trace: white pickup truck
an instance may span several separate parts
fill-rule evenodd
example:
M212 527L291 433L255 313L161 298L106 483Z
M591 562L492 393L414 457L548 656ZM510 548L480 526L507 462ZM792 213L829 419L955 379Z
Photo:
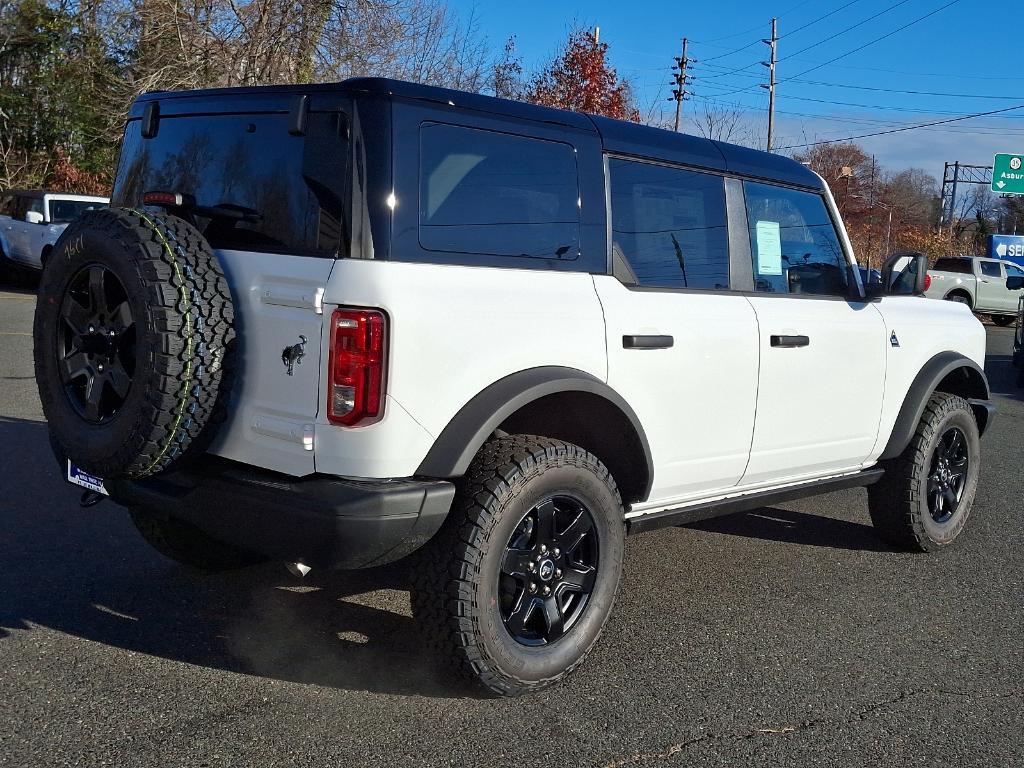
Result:
M988 314L997 325L1010 325L1015 319L1022 291L1018 281L1007 279L1015 277L1024 277L1024 269L1012 262L1003 260L973 257L947 257L938 259L928 274L931 279L925 294L928 297L966 303L975 313Z

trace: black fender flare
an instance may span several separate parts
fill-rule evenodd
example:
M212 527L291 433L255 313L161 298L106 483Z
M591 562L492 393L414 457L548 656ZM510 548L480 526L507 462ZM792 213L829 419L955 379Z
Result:
M645 432L636 414L623 397L601 380L583 371L566 367L546 366L523 370L505 377L490 385L465 404L442 431L416 471L416 476L438 478L452 478L464 475L478 450L509 416L530 403L548 395L565 392L582 392L602 397L620 410L632 425L643 448L647 469L647 483L643 497L648 497L653 481L654 470L652 455Z
M990 391L987 378L983 370L972 360L959 353L948 351L935 355L922 368L910 386L900 410L888 442L879 460L889 460L901 455L911 441L930 398L942 381L958 370L964 371L964 380L958 388L969 401L978 423L979 433L984 434L994 410L990 403Z

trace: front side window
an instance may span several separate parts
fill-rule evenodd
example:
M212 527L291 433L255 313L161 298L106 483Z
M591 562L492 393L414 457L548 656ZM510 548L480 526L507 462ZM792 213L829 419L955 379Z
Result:
M655 287L724 290L729 288L729 255L724 180L719 176L640 162L613 158L608 161L611 193L612 249L614 260L628 264L635 284Z
M774 293L831 296L848 296L848 263L822 197L817 194L752 182L744 183L756 291Z
M986 261L981 261L981 271L984 276L988 277L1001 278L1001 273L999 262Z
M426 124L421 128L419 240L423 249L441 252L566 260L575 260L580 254L579 193L575 149L568 144L489 131L441 124Z
M1006 271L1008 276L1024 276L1024 270L1016 266L1009 264L1005 264Z
M40 198L32 198L27 201L26 213L33 212L42 215L44 212L44 201Z

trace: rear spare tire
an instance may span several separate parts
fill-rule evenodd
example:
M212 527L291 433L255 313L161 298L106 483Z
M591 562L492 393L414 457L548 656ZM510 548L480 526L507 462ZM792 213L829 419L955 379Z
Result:
M165 469L206 444L217 422L223 420L235 337L231 296L224 274L208 243L192 225L171 215L111 208L87 212L63 232L44 268L39 287L34 326L35 369L41 402L54 440L68 458L88 472L106 478L141 478Z

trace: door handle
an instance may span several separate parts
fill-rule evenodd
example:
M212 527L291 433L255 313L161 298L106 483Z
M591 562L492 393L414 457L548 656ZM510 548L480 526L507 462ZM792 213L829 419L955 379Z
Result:
M623 347L627 349L664 349L673 347L674 339L672 335L623 335L622 340Z
M810 343L809 337L805 335L771 335L770 340L771 347L792 348L807 347Z

